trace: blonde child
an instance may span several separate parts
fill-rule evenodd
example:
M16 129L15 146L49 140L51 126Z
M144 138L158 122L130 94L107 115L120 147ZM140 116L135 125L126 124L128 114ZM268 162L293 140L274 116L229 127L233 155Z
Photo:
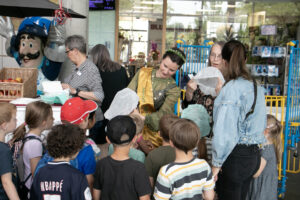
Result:
M259 169L254 176L254 178L251 183L249 191L246 199L251 200L272 200L277 199L278 176L277 165L281 158L282 153L282 149L281 132L282 127L279 121L272 115L268 114L267 117L267 127L264 132L267 141L264 145L261 154L261 163Z
M54 119L52 109L50 105L46 103L39 101L34 102L30 103L26 106L25 118L25 122L21 125L15 130L14 135L11 141L9 141L13 143L17 141L21 140L25 141L22 148L23 155L24 169L24 175L23 180L26 180L25 185L28 190L30 190L33 179L33 175L37 165L42 156L44 151L42 142L41 138L41 134L44 130L48 130L52 127ZM25 140L23 140L27 137L35 137L35 139ZM28 132L26 132L26 126L28 126Z
M0 177L1 175L0 184L0 200L16 199L18 200L19 198L16 188L12 180L13 166L12 154L8 145L4 143L5 135L8 133L12 132L16 127L16 106L12 104L8 103L1 102L0 105L0 164Z

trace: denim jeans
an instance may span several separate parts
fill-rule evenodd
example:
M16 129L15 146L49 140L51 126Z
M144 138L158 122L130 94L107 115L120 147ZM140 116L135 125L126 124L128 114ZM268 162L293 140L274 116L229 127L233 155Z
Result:
M218 176L217 185L217 193L220 200L244 200L248 191L251 181L254 175L258 169L260 165L260 154L259 149L257 145L245 145L237 144L233 150L222 166L221 170Z

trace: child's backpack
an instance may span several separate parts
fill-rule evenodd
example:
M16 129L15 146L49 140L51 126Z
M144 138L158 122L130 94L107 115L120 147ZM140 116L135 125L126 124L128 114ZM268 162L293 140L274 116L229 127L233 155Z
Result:
M13 173L16 178L17 184L17 188L19 195L21 199L27 199L28 197L27 198L28 191L29 191L25 185L25 184L29 179L32 175L31 173L26 177L24 177L24 170L23 151L23 147L26 142L33 139L38 140L42 143L43 147L43 155L45 152L45 148L40 138L39 138L35 136L28 136L24 138L16 141L13 143L9 142L10 147L13 157Z

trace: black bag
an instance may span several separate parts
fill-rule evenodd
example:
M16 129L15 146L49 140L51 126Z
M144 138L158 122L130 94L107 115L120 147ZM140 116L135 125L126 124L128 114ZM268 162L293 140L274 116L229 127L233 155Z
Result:
M24 169L23 154L22 150L25 143L26 142L33 139L38 140L42 143L43 147L43 154L45 153L45 149L43 144L40 138L33 136L29 136L22 139L23 140L18 140L11 144L10 142L10 148L13 155L13 174L15 177L16 181L17 189L20 199L25 200L29 199L28 198L29 189L27 188L25 184L29 179L32 175L31 173L26 177L24 179Z

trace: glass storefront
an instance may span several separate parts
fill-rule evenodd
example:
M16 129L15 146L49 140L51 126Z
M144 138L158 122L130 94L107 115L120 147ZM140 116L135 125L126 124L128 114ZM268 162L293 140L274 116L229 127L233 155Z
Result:
M258 45L281 46L285 46L288 41L299 38L300 32L300 28L299 24L300 18L300 2L295 1L272 1L268 0L262 1L218 1L172 0L167 0L166 25L166 32L164 36L162 35L163 21L163 0L120 0L119 9L119 48L121 61L127 63L131 59L135 59L145 57L145 61L152 47L156 45L160 52L163 45L167 49L175 45L176 39L183 39L187 44L196 45L203 44L205 40L220 41L227 41L231 39L237 39L243 42L250 49ZM162 43L162 37L165 37L165 44Z

